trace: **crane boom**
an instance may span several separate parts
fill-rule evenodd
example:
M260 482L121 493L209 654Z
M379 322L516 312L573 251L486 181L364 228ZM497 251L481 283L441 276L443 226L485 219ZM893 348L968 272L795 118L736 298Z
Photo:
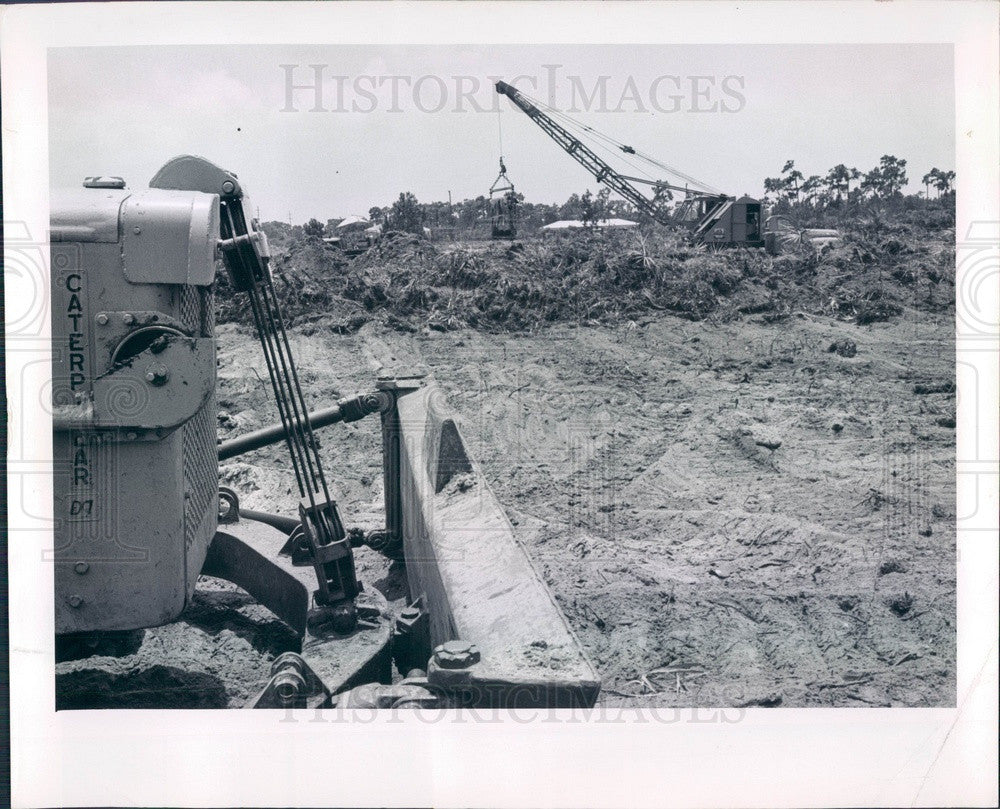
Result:
M710 241L727 244L758 244L760 230L753 225L759 220L759 202L744 198L751 205L750 216L738 236L733 230L731 223L735 198L726 195L694 190L665 182L648 181L620 174L584 143L511 85L499 80L495 86L497 92L508 97L511 102L531 119L565 151L592 174L597 179L659 223L667 225L686 224L693 228L693 236L698 241ZM656 187L682 191L687 197L673 215L636 188L633 182L650 183ZM694 204L698 207L697 219L681 223ZM623 152L634 153L632 147L622 146ZM727 223L720 232L719 226L724 218Z
M663 224L668 224L671 219L648 198L626 180L584 143L538 108L513 87L502 81L497 81L496 88L498 93L506 96L571 156L588 170L595 178L615 191L638 208Z

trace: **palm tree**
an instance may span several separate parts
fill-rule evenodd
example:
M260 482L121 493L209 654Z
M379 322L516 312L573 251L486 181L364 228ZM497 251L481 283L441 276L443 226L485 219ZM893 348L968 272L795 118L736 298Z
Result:
M929 198L929 191L930 185L936 181L939 171L937 168L933 168L922 177L922 182L925 186L925 198Z
M842 190L846 181L849 176L848 170L844 164L840 164L830 169L825 179L825 182L829 190L831 195L836 194L836 199L839 203L842 199Z
M850 197L850 181L860 179L862 173L856 168L852 167L852 168L847 169L847 176L845 179L847 197Z
M886 197L898 195L907 182L906 167L907 161L891 155L884 155L880 160L880 166L882 185L882 192Z
M800 191L800 187L799 182L804 179L803 174L797 170L793 170L786 175L785 180L788 195L797 199Z
M800 187L800 191L805 197L806 201L812 203L817 193L822 185L822 178L818 175L813 175L803 181Z
M936 188L939 196L946 194L951 190L953 181L956 175L954 171L938 171L937 176L934 182Z
M838 164L829 171L826 180L831 192L836 192L836 197L838 201L850 197L850 184L852 180L856 180L860 178L861 174L857 168L849 168L842 164Z
M783 178L765 178L764 182L765 196L769 200L772 193L776 194L780 193L784 186Z
M879 167L876 167L863 175L860 185L860 189L863 195L870 196L877 196L882 184L882 173Z
M799 181L803 180L803 175L799 170L795 169L793 160L789 160L785 162L782 170L783 178L782 177L784 191L787 197L797 199L800 191L799 185Z

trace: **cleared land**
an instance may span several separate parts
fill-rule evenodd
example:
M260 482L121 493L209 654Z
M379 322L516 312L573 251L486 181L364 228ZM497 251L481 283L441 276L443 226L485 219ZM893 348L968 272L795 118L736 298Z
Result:
M595 290L605 310L580 312L589 297L577 289L575 315L543 316L559 300L545 272L570 277L543 260L559 251L551 246L443 251L402 239L393 254L368 254L341 271L332 286L358 285L318 305L306 293L326 258L294 261L295 251L280 252L276 263L298 317L292 345L312 405L369 388L379 371L418 367L433 372L462 421L465 434L528 550L603 678L605 702L670 706L929 706L955 703L955 524L953 287L948 279L928 280L949 262L942 240L916 247L853 247L874 257L875 265L843 249L825 260L748 257L693 256L705 275L700 309L692 283L658 254L618 264L662 277L645 284L625 279L628 297ZM286 629L238 590L205 579L196 603L183 622L140 633L132 650L60 663L57 689L63 703L237 705L261 682L269 659L292 643ZM220 438L271 423L277 417L256 340L248 327L231 323L219 327ZM381 521L381 457L377 422L328 427L321 434L323 459L340 489L346 523L372 527ZM293 513L293 480L280 446L223 466L222 482L239 490L245 506ZM358 573L400 603L399 572L371 551L361 550ZM445 263L486 273L475 282L431 285L418 269ZM518 275L506 272L507 294L496 291L505 276L493 267L526 260L541 261L522 281L537 284L537 298L518 299ZM872 299L862 272L883 277L881 294ZM843 291L832 304L824 299L831 286ZM847 312L848 289L862 289ZM401 287L399 266L408 264L409 279Z

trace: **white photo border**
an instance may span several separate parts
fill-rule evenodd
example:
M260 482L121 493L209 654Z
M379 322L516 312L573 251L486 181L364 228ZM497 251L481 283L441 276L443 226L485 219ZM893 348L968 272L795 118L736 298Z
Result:
M480 44L609 43L677 44L856 43L953 43L956 73L958 361L975 369L979 396L959 396L958 473L960 526L958 541L958 708L954 709L758 709L742 711L737 722L704 710L679 712L672 722L633 710L617 721L592 721L564 712L526 712L488 721L445 711L440 717L361 715L351 722L282 722L270 711L54 711L51 566L40 564L50 535L32 526L32 515L51 514L50 424L42 408L10 414L10 436L30 436L36 460L8 466L9 518L12 797L14 806L626 806L996 805L997 756L997 329L995 301L1000 237L1000 166L998 4L976 2L444 3L260 3L122 3L29 5L0 7L4 199L5 241L43 239L48 227L47 49L77 46L223 44ZM6 367L8 390L47 384L49 332L44 300L29 327L8 322ZM984 245L992 258L963 278L963 253Z

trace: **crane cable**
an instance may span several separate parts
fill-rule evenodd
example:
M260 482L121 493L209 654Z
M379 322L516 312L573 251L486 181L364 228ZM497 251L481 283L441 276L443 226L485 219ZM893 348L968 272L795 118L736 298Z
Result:
M657 179L640 166L622 155L622 145L600 132L577 121L561 111L518 91L524 97L537 106L545 109L546 113L555 118L568 128L579 131L583 130L591 132L595 137L607 142L610 146L596 142L591 143L594 147L600 149L609 155L622 161L638 174L642 175L653 184Z
M503 145L502 128L501 109L498 104L497 109L498 139L499 143L499 154L501 165L503 165L503 158L504 154Z
M576 121L564 113L542 104L553 113L557 114L563 120L581 130L588 132L595 137L604 141L613 147L615 155L624 162L635 168L646 177L653 179L651 175L647 172L638 168L635 163L616 153L632 154L656 167L707 191L719 192L707 184L690 175L631 146L613 138L588 125Z
M518 90L521 96L553 117L573 129L586 132L595 138L601 140L614 147L613 155L650 180L655 180L648 172L618 153L631 154L660 169L669 173L706 192L721 194L719 190L678 169L624 143L590 126L577 121L565 113Z
M603 133L579 122L561 111L526 96L534 104L544 109L551 117L556 118L562 125L580 132L588 132L596 138L605 141L608 145L601 143L593 143L594 147L601 148L621 161L638 173L652 181L656 179L644 169L632 161L622 155L621 144Z
M502 180L506 181L508 187L500 189L506 191L513 191L514 187L512 182L507 175L507 171L504 161L503 136L502 129L501 109L498 104L497 109L498 135L500 172L489 191L491 199L493 195L497 190L497 186Z

